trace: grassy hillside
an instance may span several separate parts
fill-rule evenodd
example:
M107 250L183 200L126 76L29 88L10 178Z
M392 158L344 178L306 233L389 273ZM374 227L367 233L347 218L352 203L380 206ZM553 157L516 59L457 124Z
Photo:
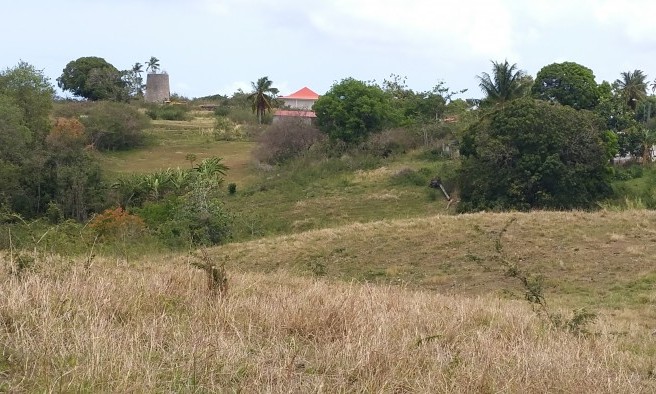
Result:
M214 118L199 117L189 121L168 121L158 120L152 121L153 127L146 132L148 143L147 148L120 152L109 152L97 155L104 169L111 175L123 173L146 173L173 167L188 167L191 163L185 158L189 154L195 154L198 161L208 157L217 156L221 157L230 168L226 181L242 183L249 175L250 152L254 144L250 142L226 141L217 141L212 134Z
M473 296L492 294L504 298L523 299L524 290L519 281L505 275L508 268L502 261L513 263L524 273L543 277L545 297L557 307L602 309L622 320L638 324L647 329L656 329L656 259L656 211L637 211L587 213L581 212L484 213L453 216L435 216L418 219L383 221L350 225L287 236L226 245L212 250L213 255L232 269L251 271L274 272L279 269L303 275L323 275L334 278L402 284L414 288L434 289L441 293ZM498 253L497 240L502 248Z
M148 259L129 265L114 261L95 260L90 266L83 261L43 259L30 271L16 277L0 270L0 344L0 392L468 392L525 392L634 393L655 391L653 356L643 350L654 342L653 337L634 331L618 336L613 320L604 315L594 324L595 336L577 336L565 330L551 328L522 301L502 301L492 296L470 298L404 288L314 280L281 272L265 274L229 272L229 289L223 297L209 294L203 272L190 266L184 256L154 261ZM248 256L277 259L274 251L247 245ZM286 248L303 249L304 237L277 240ZM326 240L333 244L338 231ZM399 222L399 229L410 226Z
M0 392L536 392L629 393L656 392L656 211L640 210L576 212L482 213L453 216L453 206L425 184L431 176L450 177L454 163L415 152L389 158L352 155L303 160L270 169L254 168L250 158L251 143L215 141L208 118L188 122L155 122L148 149L100 155L104 167L112 174L149 171L190 164L184 156L221 156L231 168L226 181L238 183L236 194L224 196L227 209L235 215L233 242L192 254L163 252L138 258L128 252L115 258L97 257L89 249L87 258L65 258L28 251L0 254ZM205 273L190 263L224 264L227 270L227 291L221 295L209 290ZM630 178L620 187L645 191L650 184ZM526 301L527 294L544 296L542 306Z

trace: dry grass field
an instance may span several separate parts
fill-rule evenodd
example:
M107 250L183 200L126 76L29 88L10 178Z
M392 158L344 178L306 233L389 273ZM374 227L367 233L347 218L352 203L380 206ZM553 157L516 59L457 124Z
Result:
M137 262L97 258L91 262L40 255L32 267L14 275L9 272L16 259L4 254L0 282L0 391L15 392L413 392L509 392L644 393L656 391L656 286L656 213L648 211L606 212L593 213L575 212L487 213L365 223L227 245L207 250L205 261L227 264L228 290L223 296L209 292L204 272L188 264L196 258L183 255L149 256ZM515 278L506 278L501 261L514 261L523 272L544 275L548 308L566 315L574 308L586 307L598 314L585 336L554 325L531 308Z
M655 391L653 358L627 349L627 338L614 335L604 318L595 325L598 335L583 337L551 328L522 301L502 301L493 296L475 297L451 296L396 287L314 280L286 274L229 273L229 289L226 296L209 295L203 272L186 264L184 257L163 261L146 261L128 266L109 261L97 261L86 270L82 263L43 260L36 271L17 277L2 277L0 308L0 390L10 392L380 392L398 393L471 392L518 392L634 393ZM651 340L637 335L631 341Z
M152 121L152 129L148 130L147 134L152 142L144 149L120 152L106 152L97 156L106 171L112 174L129 173L144 173L178 167L188 167L191 163L185 158L189 154L196 155L198 161L210 157L217 156L223 158L223 162L231 168L226 177L227 182L237 182L243 184L250 175L249 168L251 160L250 153L255 143L250 142L228 141L216 141L212 133L214 120L210 118L196 118L192 121L166 121L158 120Z

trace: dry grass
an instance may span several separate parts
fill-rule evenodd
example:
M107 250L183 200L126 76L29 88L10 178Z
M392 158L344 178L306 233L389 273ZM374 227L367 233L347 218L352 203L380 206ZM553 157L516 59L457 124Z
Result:
M495 247L495 236L509 220L515 219L502 238L504 257L513 262L524 272L543 275L545 279L545 293L551 304L568 309L585 307L598 311L607 311L653 331L656 327L655 303L647 301L656 294L656 211L637 210L621 212L571 212L487 213L453 216L434 216L425 218L361 223L285 236L227 245L214 249L214 253L227 257L232 269L270 272L280 269L310 276L314 267L321 266L328 276L348 280L354 279L390 283L403 283L412 287L437 290L442 293L472 296L491 294L506 298L523 299L523 290L517 280L505 276L506 267L500 264Z
M598 323L599 336L585 338L549 328L525 304L486 297L467 298L394 287L341 283L295 277L281 272L276 274L230 273L230 293L219 298L208 296L205 274L179 257L157 262L146 261L132 266L99 261L86 270L82 263L40 260L34 270L19 277L0 274L0 391L17 392L385 392L525 392L630 393L656 391L650 357L622 349L627 345L606 330L604 320ZM650 338L635 338L637 344Z

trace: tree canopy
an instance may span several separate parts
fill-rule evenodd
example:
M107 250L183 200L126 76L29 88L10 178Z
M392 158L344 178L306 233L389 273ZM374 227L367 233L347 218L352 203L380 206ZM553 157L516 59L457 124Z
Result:
M377 85L360 81L352 78L347 78L333 85L328 92L316 101L313 108L316 113L319 128L333 139L338 139L348 143L355 143L363 140L370 134L381 130L386 127L397 125L400 120L399 110L392 103L391 96L387 94Z
M634 111L637 109L638 102L646 98L647 82L646 80L647 76L643 71L639 70L633 70L635 71L621 72L621 79L617 79L614 83L614 86L619 90L625 101L626 105Z
M518 69L516 64L510 65L506 59L503 63L492 61L492 75L484 72L478 77L479 85L485 96L483 104L502 104L509 101L526 95L530 89L533 82L532 78L523 71Z
M572 108L529 98L513 100L503 108L493 112L466 131L461 145L462 163L460 178L461 200L460 209L464 211L491 209L512 209L527 210L533 208L552 209L588 208L610 192L610 182L609 159L615 154L609 134L600 131L597 118L590 111L577 111Z
M48 78L44 76L43 72L28 63L20 61L17 66L6 70L0 73L0 93L10 97L14 103L20 108L22 120L23 124L33 133L45 135L50 127L48 116L52 108L52 101L54 93L54 89Z
M81 97L94 101L99 100L112 100L119 101L126 100L128 96L127 88L125 83L122 78L122 73L104 59L97 57L81 57L76 60L69 62L64 69L62 75L57 79L58 85L61 89L69 91L75 95Z
M151 57L146 63L146 70L147 72L158 73L160 66L159 59L153 56L151 56Z
M32 217L44 213L49 205L55 204L66 217L84 219L97 201L96 194L101 185L100 171L98 166L83 148L85 139L83 126L78 120L64 121L55 120L54 127L50 119L54 89L42 72L21 61L17 66L0 73L0 211L14 212L26 217Z
M555 63L545 66L538 72L534 83L531 90L532 96L538 99L555 102L572 107L576 109L594 109L599 100L599 90L592 70L579 64L572 62L565 62L563 63Z

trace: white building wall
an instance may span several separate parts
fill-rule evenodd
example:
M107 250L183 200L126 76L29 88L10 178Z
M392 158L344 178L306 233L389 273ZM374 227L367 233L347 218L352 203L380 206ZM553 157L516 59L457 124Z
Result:
M302 109L307 110L311 109L312 106L316 100L296 99L284 99L284 105L292 109Z

